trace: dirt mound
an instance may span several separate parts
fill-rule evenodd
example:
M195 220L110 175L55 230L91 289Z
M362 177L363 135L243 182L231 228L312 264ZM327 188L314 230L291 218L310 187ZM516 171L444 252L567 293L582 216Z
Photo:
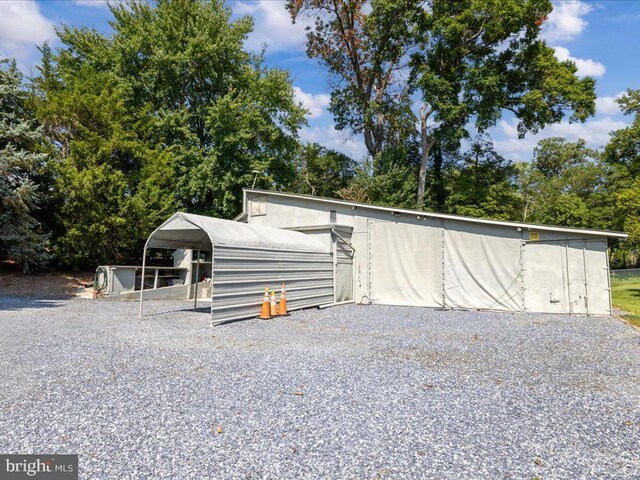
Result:
M93 272L68 273L58 272L49 273L27 274L12 272L0 271L0 296L10 296L49 299L66 299L78 296L86 297L87 295L90 299L93 289L90 287L86 289L85 284L89 284L93 282Z

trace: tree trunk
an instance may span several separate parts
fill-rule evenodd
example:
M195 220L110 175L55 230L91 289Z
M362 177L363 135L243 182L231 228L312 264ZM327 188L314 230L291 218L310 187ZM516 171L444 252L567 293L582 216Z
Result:
M375 120L371 118L371 121L365 121L364 134L365 145L371 157L375 160L377 154L381 152L383 148L384 134L384 128L385 114L378 109L378 111L375 116ZM382 102L382 97L384 92L380 89L376 89L376 95L375 100L377 105L380 106Z
M441 146L439 146L434 150L433 161L434 192L435 194L435 209L438 211L444 211L444 208L446 200L443 177L442 173L443 167L443 158Z
M377 143L374 137L373 128L365 126L364 131L364 135L365 145L371 157L375 159L379 150Z
M419 173L417 198L418 204L422 201L425 192L428 160L430 152L435 142L435 138L429 138L427 130L427 119L432 112L432 108L428 104L424 103L420 110L421 132L421 160Z

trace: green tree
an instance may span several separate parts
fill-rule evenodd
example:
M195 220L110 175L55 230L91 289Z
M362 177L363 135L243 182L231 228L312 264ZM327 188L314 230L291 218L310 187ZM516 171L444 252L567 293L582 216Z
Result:
M27 89L23 86L22 77L14 61L0 60L0 261L10 260L20 264L25 272L35 267L42 267L50 258L48 251L48 236L41 230L40 225L34 216L44 195L36 180L45 163L47 146L43 132L34 119L33 103Z
M626 231L629 235L629 239L620 249L626 253L637 253L640 249L640 110L640 90L628 90L618 101L622 111L626 115L635 115L630 126L613 132L609 141L604 150L604 159L612 168L612 181L616 184L615 205L617 209L613 228Z
M39 81L48 84L45 101L40 108L40 116L58 146L62 159L56 166L58 213L64 228L63 234L57 241L57 253L62 263L80 268L93 267L96 263L129 262L138 257L146 236L175 210L176 204L172 191L174 177L168 151L154 145L148 140L156 126L153 117L130 112L126 103L131 91L114 74L98 70L84 62L69 69L64 62L59 62L56 69L49 70ZM45 65L50 65L48 57Z
M449 170L447 177L448 194L446 200L446 211L460 215L506 220L515 220L517 213L520 208L520 198L518 194L515 181L516 171L512 163L495 152L491 139L486 136L480 136L474 140L469 149L459 157L457 162Z
M406 208L416 208L415 194L416 180L417 144L408 142L403 144L390 145L378 154L376 161L365 159L361 166L357 167L355 176L348 186L337 193L344 199L354 201Z
M301 145L296 159L297 169L297 183L294 189L300 193L329 197L337 197L339 191L347 187L355 175L356 163L349 156L314 143Z
M415 130L404 71L407 63L406 53L410 47L412 26L407 13L410 0L288 0L287 7L294 22L300 18L311 17L315 18L315 26L307 32L307 55L311 58L317 58L330 71L331 99L330 110L333 114L337 130L348 129L355 134L362 134L369 154L375 159L392 141L398 141Z
M297 131L304 122L305 110L296 102L287 72L262 66L262 58L243 51L243 43L253 24L247 16L231 22L231 10L220 1L162 0L153 5L139 1L111 4L113 35L103 35L92 29L63 26L58 32L62 46L54 53L45 45L38 86L43 92L40 114L46 129L58 147L61 159L58 174L59 205L64 231L58 242L60 256L70 264L135 261L141 251L141 244L152 229L177 209L229 218L241 209L241 188L251 184L254 169L261 172L260 187L285 188L294 182L296 172L293 160L297 150Z
M138 109L149 108L159 120L157 140L169 148L177 170L176 195L181 207L193 212L229 217L237 214L241 207L242 188L251 184L254 169L260 171L260 186L266 188L286 188L294 180L295 170L292 161L297 149L297 131L304 123L304 109L296 102L288 72L264 67L260 56L254 56L243 50L243 43L253 27L252 18L243 17L231 22L231 10L220 0L160 0L155 6L139 1L117 4L111 7L115 20L112 24L114 31L107 57L112 59L112 67L131 87L133 100ZM83 38L74 31L65 43L81 44Z
M583 121L594 112L594 80L590 78L577 78L575 64L570 61L561 62L556 59L553 49L540 39L540 27L552 8L550 0L428 0L426 7L417 1L418 17L416 28L417 51L412 56L412 86L420 92L422 99L420 112L421 146L421 159L417 195L419 201L423 198L426 186L428 160L432 149L445 137L454 142L467 137L470 122L479 133L494 125L505 110L511 112L519 121L518 130L521 137L530 131L535 132L546 125L557 122L568 116L571 121ZM416 13L409 11L406 15L413 17Z
M610 169L600 159L599 152L586 147L584 140L569 143L565 138L553 137L540 141L535 149L532 163L519 165L518 185L522 200L522 221L586 228L611 228L614 211L612 203L612 187L610 179Z

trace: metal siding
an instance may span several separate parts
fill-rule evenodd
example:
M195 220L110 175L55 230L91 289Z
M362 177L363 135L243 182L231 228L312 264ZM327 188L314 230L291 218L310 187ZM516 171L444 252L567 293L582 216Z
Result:
M255 317L259 314L265 288L276 291L278 298L281 283L285 281L287 289L287 302L288 310L293 310L333 303L333 259L331 253L299 252L216 245L214 252L214 265L212 302L213 322L218 323L226 321Z

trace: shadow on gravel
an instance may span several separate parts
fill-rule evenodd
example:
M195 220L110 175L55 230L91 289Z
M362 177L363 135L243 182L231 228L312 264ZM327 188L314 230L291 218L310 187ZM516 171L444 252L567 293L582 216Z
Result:
M58 308L64 306L63 299L40 299L34 298L14 297L0 296L0 311L16 311L24 309L45 308Z
M177 306L175 301L166 301L148 300L144 302L144 307L143 314L144 318L149 318L166 316L170 316L182 313L196 313L210 315L210 305L200 306L195 310L193 308L193 301L183 302L191 306ZM138 300L133 301L138 305Z

